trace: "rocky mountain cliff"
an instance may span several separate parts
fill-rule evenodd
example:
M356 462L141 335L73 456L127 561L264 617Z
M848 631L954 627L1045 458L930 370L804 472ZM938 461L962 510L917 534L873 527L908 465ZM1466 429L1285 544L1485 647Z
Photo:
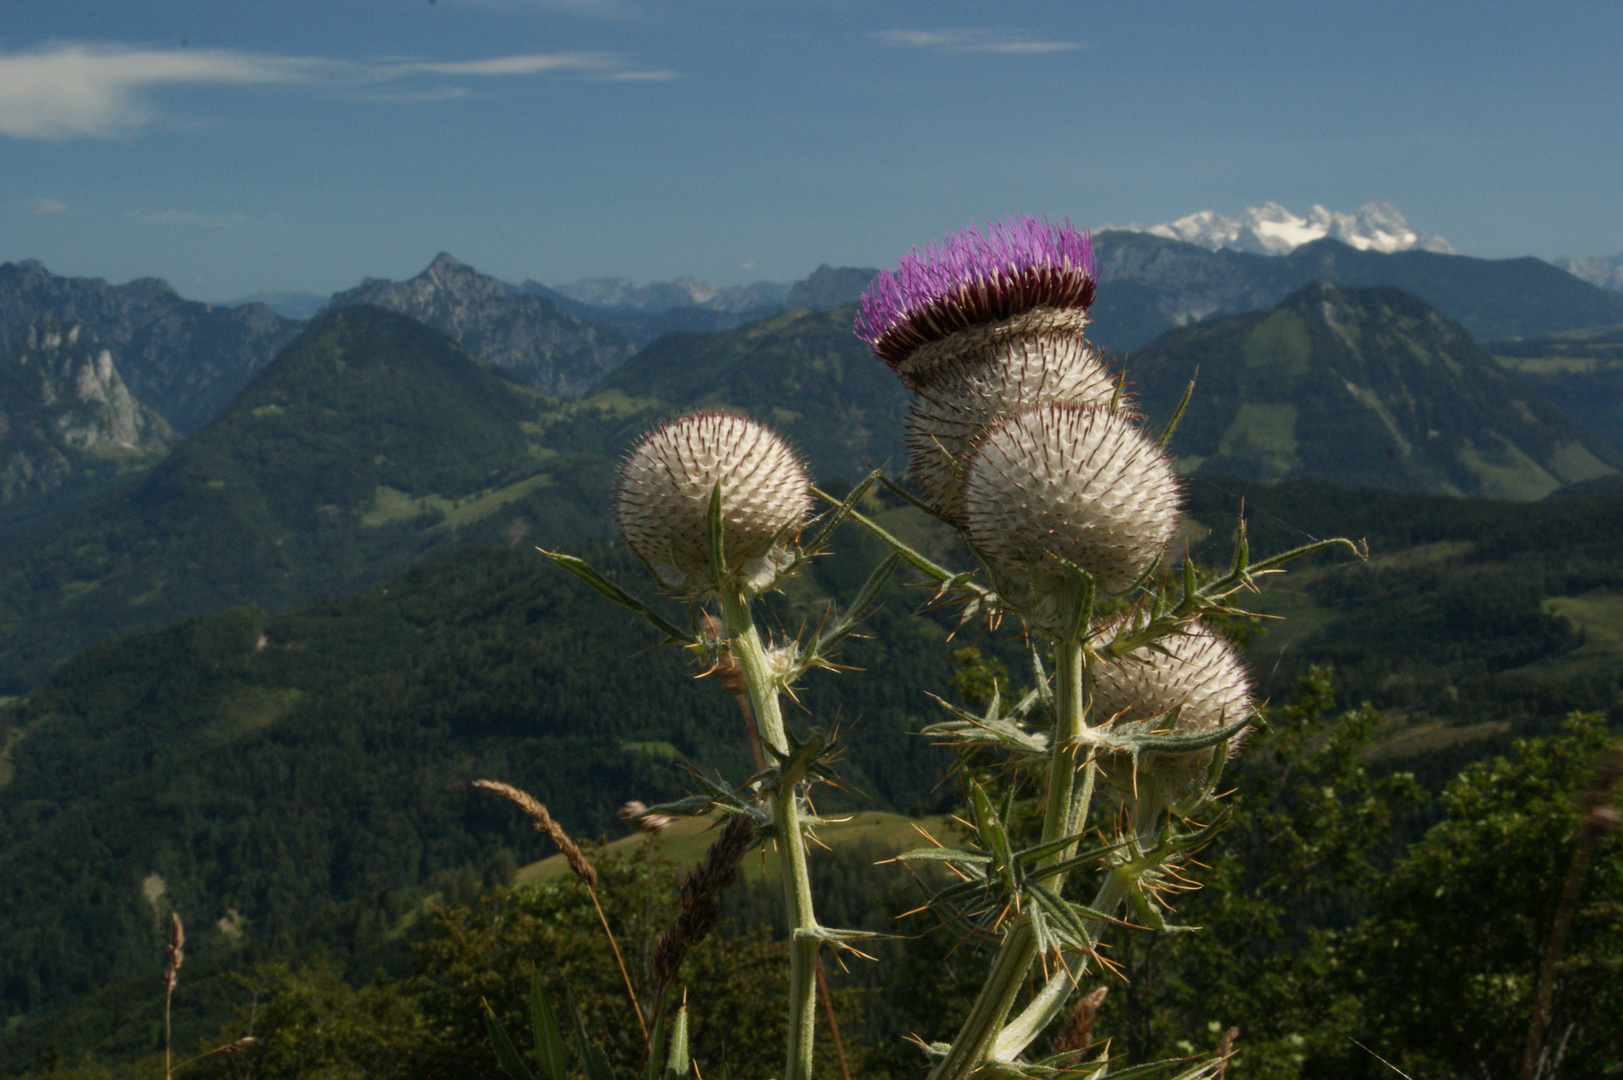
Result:
M419 276L400 283L368 278L358 287L334 295L328 310L362 304L376 305L411 317L446 334L466 351L521 382L560 397L578 397L631 356L632 344L614 328L586 320L542 296L511 292L503 283L441 252Z
M1131 357L1127 372L1145 413L1158 425L1169 419L1184 385L1198 374L1195 398L1172 444L1183 471L1268 482L1310 476L1346 486L1527 500L1539 499L1563 485L1616 474L1618 461L1612 448L1578 428L1550 403L1507 373L1458 325L1424 303L1393 288L1345 289L1314 281L1272 309L1215 320L1166 335Z
M161 279L145 278L114 286L101 279L67 278L52 274L37 260L0 264L0 355L8 354L26 339L30 325L40 318L82 323L101 340L134 397L157 411L182 434L198 429L220 411L297 331L298 322L281 317L260 303L232 309L183 299Z
M9 504L28 496L80 484L97 477L154 462L167 453L176 436L160 415L134 399L120 376L110 352L85 325L42 319L30 325L20 345L0 362L0 503Z

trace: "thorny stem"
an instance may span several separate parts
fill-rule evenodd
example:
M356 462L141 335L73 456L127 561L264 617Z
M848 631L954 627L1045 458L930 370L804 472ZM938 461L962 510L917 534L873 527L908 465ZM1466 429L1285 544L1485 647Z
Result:
M1062 1011L1068 996L1076 987L1076 981L1086 970L1090 957L1087 953L1068 953L1064 962L1076 964L1068 969L1058 964L1046 984L1018 1016L1008 1022L996 1040L991 1056L997 1061L1011 1061L1026 1049ZM1107 876L1091 906L1096 910L1110 915L1126 896L1127 882L1121 875L1112 873ZM1090 933L1088 946L1096 944L1103 924L1093 919L1084 919L1084 925Z
M770 797L782 859L780 870L791 935L790 1001L786 1080L810 1080L812 1073L815 1021L818 938L800 932L818 929L813 908L798 798L799 777L785 776ZM776 684L760 636L748 609L747 600L734 590L723 590L720 597L730 650L744 674L757 729L763 741L783 759L790 753Z
M989 971L987 980L946 1056L932 1070L929 1080L963 1080L993 1056L1007 1016L1037 954L1037 943L1027 915L1021 915L1006 935ZM1080 635L1056 643L1058 666L1055 677L1055 715L1048 774L1042 842L1047 844L1074 833L1073 820L1079 825L1086 815L1086 806L1076 807L1073 796L1086 727L1086 704L1083 688L1084 664ZM1061 861L1074 855L1074 844L1046 858L1045 865ZM1063 875L1056 875L1048 885L1057 895L1063 889Z

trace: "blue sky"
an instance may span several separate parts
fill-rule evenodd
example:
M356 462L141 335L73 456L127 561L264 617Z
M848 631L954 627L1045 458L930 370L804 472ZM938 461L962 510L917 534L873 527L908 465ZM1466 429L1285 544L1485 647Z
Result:
M164 276L185 295L220 301L265 288L330 292L368 277L410 277L441 250L509 281L615 275L650 281L691 274L714 283L799 279L819 263L878 265L971 219L1035 212L1088 224L1166 221L1203 208L1231 214L1271 198L1302 214L1315 202L1343 212L1384 200L1464 253L1490 257L1615 254L1623 244L1623 3L931 3L662 0L276 0L256 4L147 0L137 4L8 1L0 29L0 262L36 257L57 273L106 277Z

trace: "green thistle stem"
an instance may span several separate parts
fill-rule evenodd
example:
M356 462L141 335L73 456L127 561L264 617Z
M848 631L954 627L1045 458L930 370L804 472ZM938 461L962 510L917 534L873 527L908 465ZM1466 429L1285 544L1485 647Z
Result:
M1007 1023L995 1041L991 1056L995 1060L1010 1061L1023 1052L1062 1011L1069 995L1076 987L1076 982L1086 971L1091 958L1087 953L1067 953L1066 962L1071 965L1068 970L1062 966L1051 973L1047 983L1019 1015ZM1091 906L1096 910L1111 915L1125 897L1128 886L1127 878L1113 873L1107 876ZM1096 944L1103 926L1099 920L1087 919L1083 923L1089 933L1088 945Z
M792 939L788 1044L785 1080L811 1080L815 1030L817 938L799 935L800 930L816 930L797 791L801 777L785 776L771 798L781 856L780 873ZM722 610L731 652L744 675L759 737L782 759L789 755L789 747L777 686L769 668L766 652L743 595L724 589L721 595Z
M993 1055L1007 1016L1037 954L1036 939L1027 916L1021 915L1007 933L980 992L947 1055L932 1070L929 1080L960 1080L969 1076ZM1079 759L1083 751L1086 726L1086 708L1083 690L1084 662L1080 636L1056 644L1058 666L1055 676L1055 718L1049 764L1042 842L1049 843L1074 833L1086 816L1087 807L1074 798ZM1049 865L1074 855L1073 844L1044 860ZM1046 883L1057 894L1062 891L1065 875L1057 875ZM1091 794L1091 765L1085 788Z

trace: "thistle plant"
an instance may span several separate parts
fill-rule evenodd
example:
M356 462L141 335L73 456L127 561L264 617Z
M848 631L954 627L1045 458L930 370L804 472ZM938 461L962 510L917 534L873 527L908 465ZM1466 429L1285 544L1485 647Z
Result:
M1039 785L1043 810L1039 844L1018 852L985 792L971 781L976 850L925 849L903 857L948 862L961 879L934 898L941 915L999 939L988 977L955 1039L936 1046L932 1080L980 1075L1039 1076L1067 1069L1070 1056L1032 1063L1023 1057L1097 957L1099 936L1124 905L1153 929L1166 929L1161 896L1179 888L1179 869L1222 820L1191 828L1183 824L1209 797L1225 758L1253 718L1249 685L1234 654L1201 622L1203 616L1231 611L1227 600L1262 573L1323 543L1251 566L1242 531L1230 571L1204 580L1187 558L1179 580L1166 571L1180 506L1179 482L1164 449L1190 394L1164 432L1148 432L1084 335L1096 286L1091 241L1068 224L1012 218L947 236L880 274L863 298L855 330L915 393L909 473L922 490L918 504L957 528L986 571L989 587L935 565L876 527L875 531L973 615L1016 618L1056 665L1051 690L1039 661L1038 689L1007 711L995 696L984 716L962 714L932 730L954 746L1001 750ZM1101 774L1131 823L1125 834L1080 852ZM1098 876L1097 892L1085 906L1065 897L1067 879L1081 870ZM1009 1013L1039 959L1048 975L1018 1017Z
M867 935L820 926L812 907L804 831L817 820L805 798L810 784L831 778L837 739L829 730L790 731L780 701L812 667L835 667L831 652L858 624L902 561L936 586L936 599L962 604L962 619L1022 626L1032 648L1035 689L1011 704L994 694L984 714L959 711L926 731L963 754L995 755L1039 792L1042 834L1033 846L1017 848L1002 811L975 780L965 779L975 834L969 846L905 852L902 860L947 863L957 878L930 899L941 919L996 945L984 985L952 1041L929 1046L932 1080L984 1077L1106 1076L1108 1060L1081 1061L1101 994L1070 1004L1107 928L1125 923L1169 933L1167 898L1186 887L1190 858L1222 828L1223 814L1210 803L1222 770L1256 716L1244 665L1210 620L1238 613L1233 597L1293 558L1348 542L1326 540L1252 564L1242 520L1231 565L1213 573L1173 558L1182 496L1166 447L1193 387L1164 431L1147 430L1120 381L1085 335L1097 280L1089 237L1065 224L1016 217L949 235L879 275L863 298L854 330L915 395L908 431L910 492L875 471L840 501L815 490L797 453L764 424L726 412L703 412L671 420L643 436L622 463L618 489L618 530L663 591L688 603L691 627L683 630L576 558L551 552L549 558L701 656L744 705L759 772L733 787L700 778L701 792L642 815L721 813L732 822L683 891L683 922L661 939L663 983L670 986L684 943L708 931L719 894L749 843L770 842L778 848L791 951L785 1080L810 1080L818 950ZM752 602L817 554L844 521L869 529L893 549L844 612L791 639L771 640L756 627ZM981 565L978 572L951 572L897 539L856 509L875 482L952 527ZM1033 1060L1028 1053L1044 1030L1068 1015L1055 1056ZM1220 1074L1228 1051L1181 1074L1188 1078ZM1069 895L1084 877L1094 889L1085 904ZM1035 970L1036 988L1012 1015ZM828 507L813 519L814 496Z

